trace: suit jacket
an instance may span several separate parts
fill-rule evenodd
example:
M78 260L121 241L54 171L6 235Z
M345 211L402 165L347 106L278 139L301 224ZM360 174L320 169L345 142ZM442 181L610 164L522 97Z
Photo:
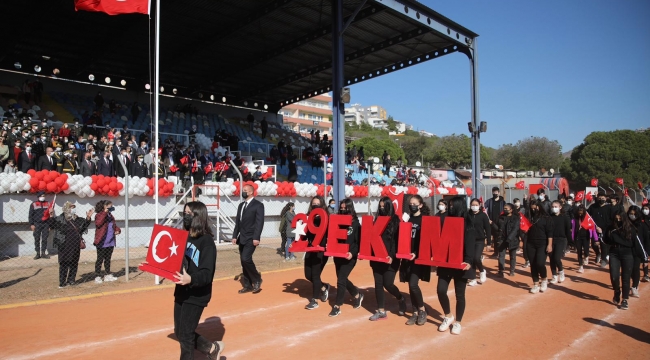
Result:
M245 202L243 202L239 205L235 224L235 228L233 232L233 238L236 238L238 244L245 244L252 243L253 240L260 240L260 239L264 224L264 205L258 200L253 198L245 210L242 215L242 210Z
M28 156L26 151L20 152L18 166L19 171L26 173L28 170L36 168L35 167L36 159L36 155L32 152L30 152L31 158L31 160Z
M97 165L97 171L98 175L102 175L111 177L115 176L115 174L112 160L108 160L108 164L106 164L107 159L106 158L102 158L98 160Z
M144 162L141 164L137 161L131 164L130 175L133 176L137 176L141 178L146 177L144 178L148 178L152 177L149 174L148 169L146 165Z
M115 161L114 162L115 173L116 173L118 177L120 177L124 178L127 174L126 175L123 168L118 162L118 161L122 161L123 156L120 154L116 156L114 156ZM127 171L131 172L130 171L131 165L131 161L126 157L123 158L127 161L126 162L125 164Z
M91 176L96 174L96 166L92 161L88 160L88 161L84 159L85 160L81 160L80 169L80 174L84 176L85 177ZM89 162L90 164L87 163Z
M37 172L38 171L45 170L51 170L49 171L55 170L56 172L57 168L57 159L55 159L52 155L51 159L51 163L48 159L47 155L42 155L38 160L36 167Z

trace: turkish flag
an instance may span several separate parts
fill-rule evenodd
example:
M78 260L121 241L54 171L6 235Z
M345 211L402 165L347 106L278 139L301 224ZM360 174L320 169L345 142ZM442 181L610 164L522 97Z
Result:
M150 0L75 0L75 10L77 11L81 10L86 11L103 12L109 15L115 15L133 13L150 14Z
M616 183L621 186L623 186L624 182L624 179L622 178L616 178Z
M638 182L637 185L640 191L641 190L643 189L643 184L640 182Z
M527 232L532 225L528 219L522 214L520 214L520 229L525 232Z
M580 191L576 193L575 197L575 201L579 202L583 201L585 193L584 191Z
M520 181L515 184L516 189L523 190L525 187L525 183L524 181Z
M400 192L396 194L395 190L396 190L394 186L389 186L387 192L387 196L391 199L395 212L396 215L402 220L403 206L404 194Z
M591 193L587 193L586 195L586 199L588 202L592 202L593 198L592 194Z
M170 167L170 171L175 173L176 172L180 169L177 166L173 165L171 166Z
M626 196L627 198L628 194L628 189L626 188L624 188L623 192L624 196Z
M593 218L588 214L590 213L586 213L584 220L580 223L580 226L585 229L588 230L592 230L596 228L595 222L594 222Z
M208 163L204 168L205 174L207 174L211 172L212 170L213 172L213 167L211 163Z
M591 186L593 187L597 187L598 185L598 179L596 178L592 178L591 181Z
M177 280L172 276L181 271L181 269L186 248L187 239L189 234L187 231L156 224L154 226L146 259L147 263L140 266L139 268L144 271L161 276L175 282ZM193 253L188 255L192 258L195 254ZM195 248L194 252L198 254Z

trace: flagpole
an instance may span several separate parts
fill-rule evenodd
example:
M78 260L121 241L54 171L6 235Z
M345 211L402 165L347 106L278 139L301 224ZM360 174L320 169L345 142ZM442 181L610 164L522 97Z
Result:
M155 46L154 69L154 112L153 110L155 124L154 137L154 145L156 149L156 153L153 160L156 173L154 180L155 223L155 224L159 224L159 178L158 174L159 164L158 156L159 136L159 112L160 106L159 102L160 84L159 80L160 76L159 66L160 60L159 43L160 45L160 0L156 0L155 36ZM156 274L155 279L155 285L160 284L160 277Z

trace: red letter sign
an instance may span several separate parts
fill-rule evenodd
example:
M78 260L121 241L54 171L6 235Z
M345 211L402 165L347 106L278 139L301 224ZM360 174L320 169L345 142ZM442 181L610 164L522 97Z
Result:
M292 244L289 251L292 252L312 252L325 251L324 247L319 246L327 231L328 221L328 217L325 210L318 208L312 211L309 217L302 213L296 214L291 225L296 235L296 239ZM315 236L312 242L311 246L309 246L306 236L307 232L311 233ZM318 226L313 222L317 215L320 220L320 222ZM305 228L308 228L306 233Z
M441 225L440 218L436 216L423 216L420 241L419 256L415 261L416 264L441 267L449 268L464 269L463 264L464 222L464 218L447 217L441 232Z
M401 222L400 225L399 230L398 247L396 257L400 259L406 259L411 260L412 254L411 244L412 238L411 234L412 230L412 223L408 222Z
M361 229L360 251L357 259L362 259L387 263L388 253L381 237L382 234L385 230L390 220L390 216L379 216L373 224L373 216L363 216L362 221L363 225Z
M328 236L327 249L325 253L326 256L339 257L346 258L349 251L349 244L341 243L338 240L347 240L348 234L348 229L352 223L352 215L344 215L332 214L330 216L329 223Z

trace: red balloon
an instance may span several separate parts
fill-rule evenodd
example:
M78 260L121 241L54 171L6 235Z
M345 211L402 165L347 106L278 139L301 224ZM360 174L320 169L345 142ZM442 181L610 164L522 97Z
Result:
M29 183L32 189L37 188L39 184L39 180L36 178L31 178L29 181Z
M42 191L45 190L46 190L47 183L44 181L40 181L38 185L38 189Z
M36 172L35 175L36 179L41 180L42 180L44 176L43 172Z
M61 191L64 191L69 189L69 185L68 183L64 183L61 187Z
M67 181L67 176L64 178L60 176L61 177L57 177L55 181L54 181L56 185L60 187L61 186Z
M147 196L152 196L154 195L154 191L155 190L151 189L147 192ZM160 196L160 193L159 194Z
M95 191L96 192L97 192L98 186L96 183L94 183L90 185L91 190Z
M109 186L110 190L115 191L117 190L117 185L114 183L110 183Z
M32 177L34 177L36 173L37 172L33 169L31 169L27 171L27 175L28 174Z
M107 194L112 197L116 197L120 194L116 191L109 191Z
M99 179L98 181L97 179L97 183L96 181L98 187L102 188L105 184L104 180L103 179Z
M124 184L120 182L117 182L117 190L120 191L124 188Z
M47 183L46 187L48 192L52 192L52 193L56 191L57 187L56 183L52 182L48 183Z
M92 182L97 182L95 181L99 178L98 177L97 175L93 175L91 176Z
M110 190L110 189L109 185L104 185L102 188L102 192L105 194L109 192Z

